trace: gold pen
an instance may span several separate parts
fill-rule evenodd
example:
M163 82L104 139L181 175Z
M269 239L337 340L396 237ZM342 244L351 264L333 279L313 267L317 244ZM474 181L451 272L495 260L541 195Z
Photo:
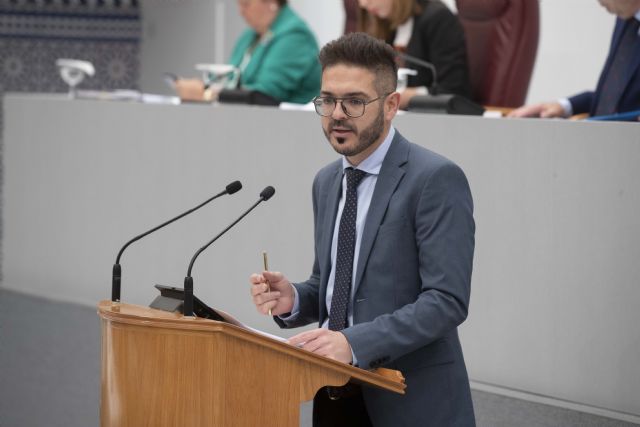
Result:
M268 263L267 252L265 251L262 252L263 258L264 270L267 271L269 271L268 267ZM268 287L267 289L267 293L270 293L270 285L268 281L266 282ZM272 311L270 308L268 312L271 317L272 315Z

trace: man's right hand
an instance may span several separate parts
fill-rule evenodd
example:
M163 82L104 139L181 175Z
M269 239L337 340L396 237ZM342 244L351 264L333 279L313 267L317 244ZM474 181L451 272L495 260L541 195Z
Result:
M295 293L292 284L284 277L282 273L265 271L261 274L252 274L249 279L251 286L250 291L255 305L258 311L263 314L268 314L270 309L272 315L279 315L292 312L294 303Z
M506 117L514 117L519 118L528 117L551 118L564 117L565 111L559 102L550 102L548 103L544 103L525 106L516 109L510 112Z

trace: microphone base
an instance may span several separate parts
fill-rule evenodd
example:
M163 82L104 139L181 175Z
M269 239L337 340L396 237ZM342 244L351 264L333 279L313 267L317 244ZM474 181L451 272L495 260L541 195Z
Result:
M183 307L183 301L179 299L172 298L160 295L153 300L149 306L151 308L169 312L178 312L182 313Z
M218 100L221 104L246 104L251 105L274 106L278 106L281 102L272 97L259 91L254 91L242 89L225 89L220 92Z
M160 295L153 300L149 306L152 308L170 312L176 312L184 314L184 289L177 287L166 286L157 284L154 286L160 291ZM195 296L193 296L193 315L197 317L224 322L224 318L212 308L207 305Z

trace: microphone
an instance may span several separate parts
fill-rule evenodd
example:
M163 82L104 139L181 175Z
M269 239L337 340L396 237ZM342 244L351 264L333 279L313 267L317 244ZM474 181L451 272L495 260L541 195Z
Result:
M120 250L117 256L112 272L112 301L117 302L120 300L121 283L121 272L120 259L124 251L129 245L155 231L166 226L179 219L197 210L220 196L227 194L231 195L242 189L242 185L240 181L234 181L226 186L225 190L217 194L193 208L157 226L150 230L135 237L127 242Z
M397 51L396 53L398 57L409 63L428 69L431 73L432 77L432 81L428 88L430 94L435 94L437 87L437 74L435 66L431 63L405 53Z
M193 316L194 299L193 294L193 280L191 276L191 272L195 261L198 256L213 243L217 240L253 210L259 204L270 199L275 193L275 189L271 186L266 186L259 195L261 197L247 210L243 214L216 236L197 251L196 252L191 259L184 282L184 297L183 316Z

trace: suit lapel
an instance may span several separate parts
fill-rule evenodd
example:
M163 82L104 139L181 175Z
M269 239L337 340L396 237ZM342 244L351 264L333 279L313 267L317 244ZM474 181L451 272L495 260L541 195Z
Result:
M627 71L625 78L625 89L631 83L632 77L636 75L636 71L640 65L640 35L637 35L634 47L633 54L633 61L631 65Z
M598 82L597 89L595 93L595 97L592 102L591 111L592 116L595 112L595 109L599 102L599 99L610 69L622 35L624 27L624 23L621 19L617 18L612 37L608 54Z
M618 18L613 32L612 41L603 72L608 73L614 58L619 45L621 41L625 26L625 22Z
M610 70L617 51L622 40L626 26L627 25L631 25L625 21L618 18L616 24L612 38L610 50L598 84L597 97L594 101L593 105L597 105L599 96L607 76ZM625 79L625 89L629 84L636 71L640 65L640 37L639 35L635 42L633 61L630 67L626 70Z
M246 82L252 82L255 80L255 76L261 66L262 61L269 44L273 36L268 34L265 40L259 41L254 49L250 60L247 66L241 75L241 81Z
M360 283L380 225L383 219L391 197L395 191L405 172L400 166L406 163L408 156L409 146L407 141L397 131L386 157L382 165L373 194L362 237L354 286L356 291Z

